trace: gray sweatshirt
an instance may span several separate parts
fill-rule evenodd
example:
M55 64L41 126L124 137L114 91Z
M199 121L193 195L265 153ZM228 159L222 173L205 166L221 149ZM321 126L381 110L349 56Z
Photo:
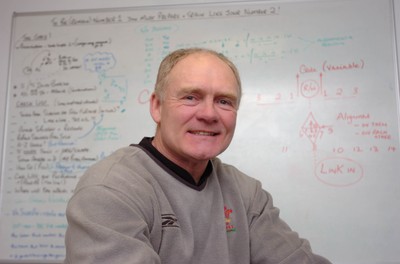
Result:
M66 264L106 264L129 263L198 264L295 263L331 263L322 257L313 254L307 241L299 238L279 217L279 209L274 207L270 194L262 189L260 182L247 176L232 166L223 163L217 158L211 160L212 172L200 188L194 188L177 177L176 173L140 145L134 145L119 150L90 168L81 178L67 208L68 227L66 233Z

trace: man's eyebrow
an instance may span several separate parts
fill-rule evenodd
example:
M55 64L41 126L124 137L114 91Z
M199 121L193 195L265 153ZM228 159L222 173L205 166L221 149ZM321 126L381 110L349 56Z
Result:
M217 94L218 97L222 97L229 98L229 99L237 101L238 100L238 96L236 94L232 93L221 93Z
M203 89L196 87L184 87L178 91L178 97L189 94L198 94L200 95L205 93ZM235 102L236 104L238 101L238 95L232 92L219 91L216 93L216 97L219 98L225 98Z
M238 102L238 95L236 93L229 91L220 91L216 93L216 97L219 98L225 98L235 103L236 105Z
M182 94L195 93L202 93L202 89L195 87L185 87L181 88L178 92L178 94Z
M184 87L177 93L179 94L183 94L196 93L201 94L205 93L203 89L196 87ZM224 97L229 98L235 100L237 100L238 96L235 93L222 91L218 91L216 94L217 97Z

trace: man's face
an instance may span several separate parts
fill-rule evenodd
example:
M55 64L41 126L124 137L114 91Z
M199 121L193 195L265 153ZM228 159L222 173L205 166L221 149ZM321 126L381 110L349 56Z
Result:
M153 94L151 102L151 113L154 120L159 126L153 142L159 151L172 161L184 168L198 163L207 161L224 151L231 142L235 130L238 102L238 85L231 69L223 61L211 54L197 53L188 56L177 63L169 74L163 102Z

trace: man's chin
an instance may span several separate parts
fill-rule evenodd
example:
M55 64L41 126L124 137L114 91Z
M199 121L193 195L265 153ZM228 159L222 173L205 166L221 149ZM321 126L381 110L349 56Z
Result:
M207 161L214 158L220 154L222 152L216 151L211 151L213 152L208 151L206 152L195 152L191 154L191 157L198 161Z

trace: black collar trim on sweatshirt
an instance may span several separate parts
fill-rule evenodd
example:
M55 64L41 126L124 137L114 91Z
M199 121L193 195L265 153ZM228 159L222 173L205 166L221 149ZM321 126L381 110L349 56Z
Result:
M152 142L153 138L148 137L144 137L139 144L131 144L131 146L135 146L141 148L149 154L149 156L164 168L171 172L171 175L189 187L199 191L201 191L206 185L207 178L211 175L213 169L211 161L209 161L205 170L198 183L195 182L191 174L187 171L181 167L171 161L162 154L153 146L151 142Z

